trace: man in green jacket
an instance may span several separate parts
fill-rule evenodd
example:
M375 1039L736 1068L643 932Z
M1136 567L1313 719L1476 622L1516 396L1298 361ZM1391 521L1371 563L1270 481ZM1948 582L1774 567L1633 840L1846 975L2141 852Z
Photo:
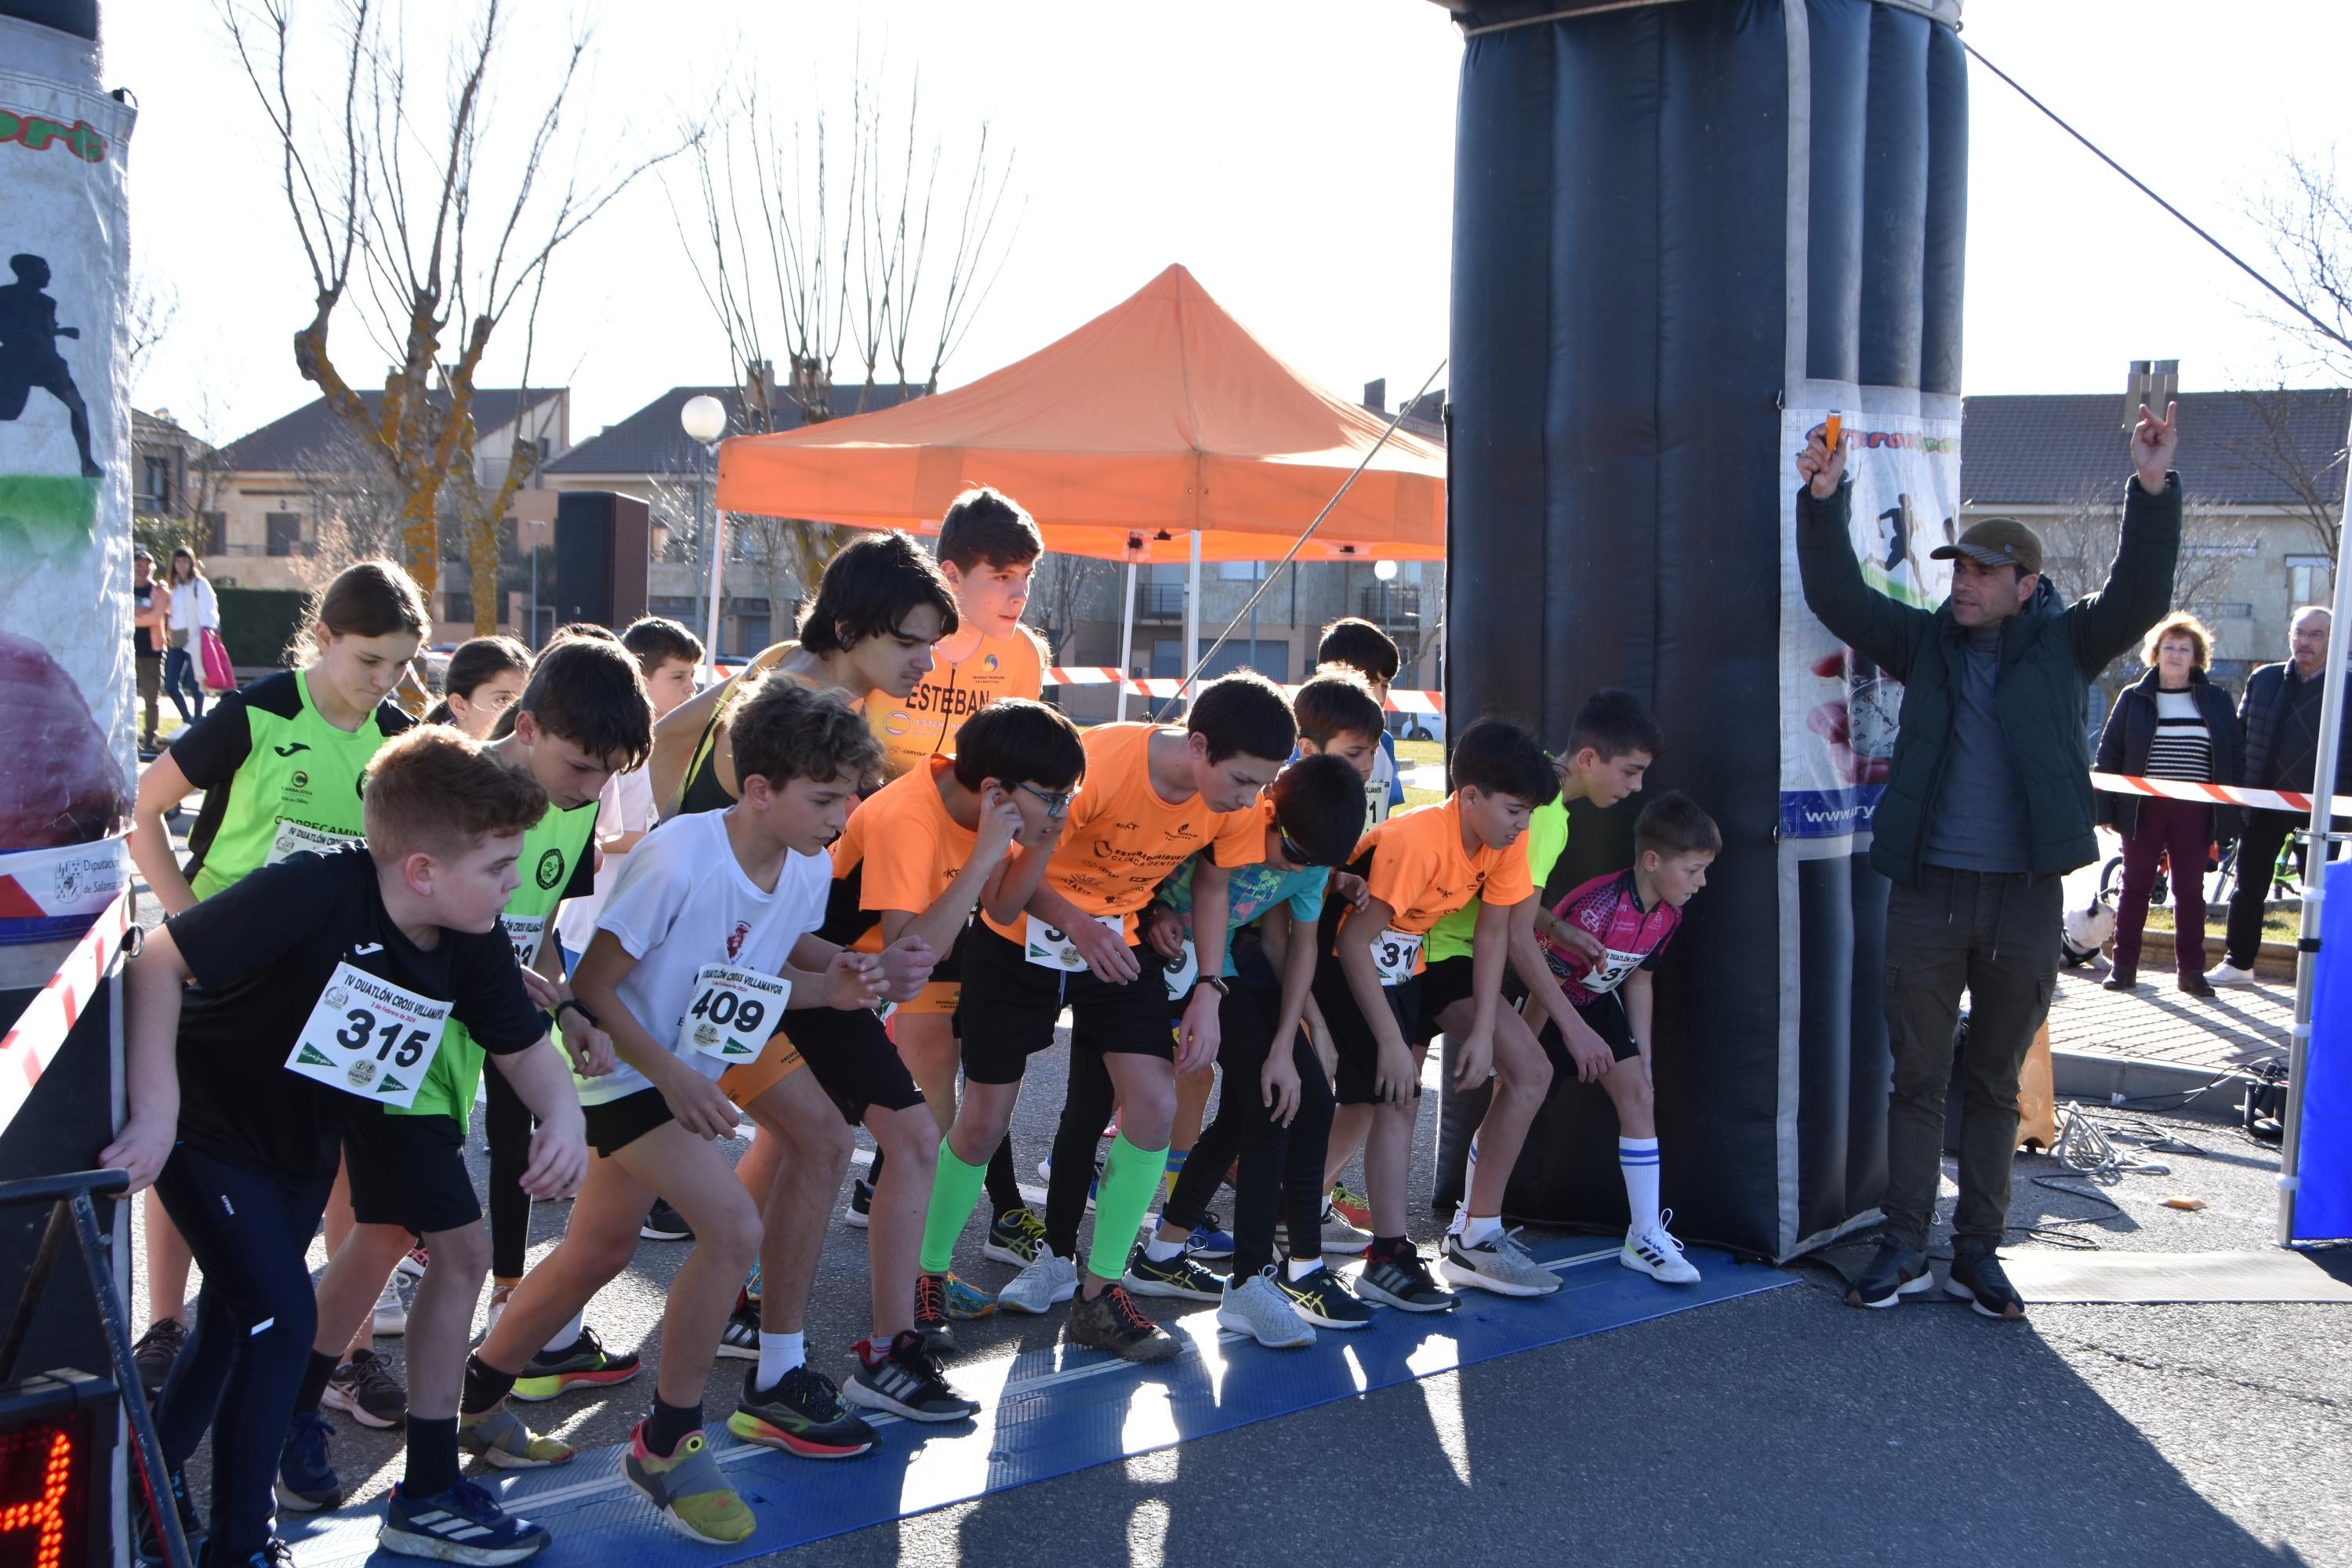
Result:
M1995 1257L2006 1223L2020 1068L2050 1003L2059 953L2063 874L2096 858L2084 720L2087 682L2168 610L2182 518L2173 409L2158 419L2143 407L2130 443L2136 478L2128 483L2119 546L2104 587L2068 605L2041 575L2042 543L2028 526L2011 519L1982 520L1933 556L1955 563L1950 597L1934 613L1899 604L1865 585L1850 542L1843 447L1832 452L1818 433L1797 459L1796 550L1807 604L1827 629L1905 687L1892 768L1874 817L1871 864L1893 882L1886 921L1885 1005L1893 1058L1885 1239L1846 1297L1850 1305L1885 1308L1934 1285L1925 1254L1938 1184L1954 1031L1963 992L1970 1001L1970 1028L1959 1062L1964 1100L1953 1254L1947 1289L1990 1318L2021 1320L2024 1308Z

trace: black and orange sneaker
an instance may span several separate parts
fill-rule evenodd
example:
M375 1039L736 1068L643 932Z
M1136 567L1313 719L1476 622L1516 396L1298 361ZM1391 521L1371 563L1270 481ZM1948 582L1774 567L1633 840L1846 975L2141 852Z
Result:
M1180 1342L1138 1308L1123 1285L1113 1284L1091 1300L1081 1294L1072 1304L1066 1334L1071 1343L1081 1347L1104 1350L1133 1363L1158 1363L1171 1361L1181 1353Z

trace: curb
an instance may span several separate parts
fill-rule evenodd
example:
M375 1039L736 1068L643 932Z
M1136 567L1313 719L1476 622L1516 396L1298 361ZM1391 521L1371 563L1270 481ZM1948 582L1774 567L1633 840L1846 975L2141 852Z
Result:
M2291 981L2295 977L2296 947L2292 943L2266 941L2261 943L2254 962L2254 973L2263 979ZM2175 933L2168 931L2147 931L2143 937L2141 969L2170 968L2175 950ZM2222 961L2221 940L2209 931L2206 940L2208 968ZM2112 961L2112 942L2105 949L2105 955ZM2160 955L2160 963L2151 963Z
M2052 1052L2053 1099L2062 1103L2070 1100L2100 1106L2152 1097L2182 1094L2210 1085L2218 1075L2228 1080L2211 1091L2208 1101L2236 1093L2252 1079L2247 1073L2234 1068L2221 1075L2189 1067L2090 1049L2053 1048Z

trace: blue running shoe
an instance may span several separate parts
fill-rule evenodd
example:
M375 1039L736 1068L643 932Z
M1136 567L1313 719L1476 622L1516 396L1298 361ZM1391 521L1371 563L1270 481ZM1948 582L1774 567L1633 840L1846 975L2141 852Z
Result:
M311 1512L333 1510L347 1495L330 1461L330 1443L335 1429L315 1412L298 1413L290 1423L284 1442L274 1493L280 1507L294 1512Z
M436 1495L413 1499L404 1495L404 1486L394 1487L378 1539L379 1547L389 1553L464 1564L499 1565L520 1563L545 1549L552 1539L546 1529L506 1512L485 1488L463 1478L448 1489Z
M1231 1258L1234 1251L1234 1244L1230 1235L1223 1230L1221 1216L1213 1211L1203 1213L1186 1241L1187 1252L1202 1261L1218 1261ZM1155 1215L1147 1223L1147 1233L1155 1232L1161 1220Z

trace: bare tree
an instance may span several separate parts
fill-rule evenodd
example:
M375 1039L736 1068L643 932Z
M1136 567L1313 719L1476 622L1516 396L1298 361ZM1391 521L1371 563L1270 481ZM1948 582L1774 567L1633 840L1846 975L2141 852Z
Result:
M557 50L556 83L524 136L499 134L491 113L507 16L502 0L485 0L456 36L442 102L414 101L400 26L371 0L343 0L331 97L299 108L290 83L310 72L295 57L291 0L217 0L230 41L280 144L282 191L314 283L312 317L293 337L294 359L401 496L401 555L428 591L438 583L440 515L455 476L474 471L476 380L495 330L519 309L525 318L521 384L527 388L536 314L553 254L641 174L679 149L671 146L635 159L592 153L567 134L563 116L582 81L589 39L579 32ZM467 554L496 573L496 527L539 457L521 427L498 484L457 492L470 544ZM372 348L388 363L381 400L372 405L336 364L329 330L347 304ZM495 593L474 594L477 629L495 627Z
M903 125L892 121L879 68L869 78L861 57L853 66L846 124L821 105L783 116L749 77L731 95L728 109L692 141L690 208L671 192L675 218L740 383L740 417L749 434L788 427L787 406L805 426L874 407L884 371L909 395L931 393L1002 268L1019 215L1006 212L1013 158L992 148L987 121L975 127L969 156L953 159L924 130L919 78L906 88ZM782 518L735 522L775 546L766 555L803 585L815 582L838 542L833 529ZM772 369L780 356L788 373L780 385Z
M1060 553L1049 553L1041 559L1033 580L1025 617L1044 637L1056 662L1066 662L1067 642L1089 610L1108 598L1115 611L1117 584L1125 566L1118 563Z
M2239 563L2260 555L2259 529L2240 514L2191 498L2184 506L2181 546L2177 562L2170 603L2211 623L2217 619ZM2111 490L2087 490L2067 501L2058 514L2032 520L2044 546L2043 574L2067 601L2096 590L2105 579L2117 548L2117 510ZM2095 679L2110 701L2116 691L2137 678L2142 668L2135 652L2110 664Z
M2319 374L2336 385L2352 385L2352 197L2338 179L2333 148L2322 155L2290 153L2284 160L2284 175L2252 202L2251 215L2265 232L2284 290L2309 317L2281 311L2264 311L2264 317L2278 332L2302 347L2306 363L2290 367L2298 374Z
M133 268L126 302L129 343L127 356L130 384L135 387L152 352L168 334L176 321L180 304L176 289L142 268Z
M2337 558L2347 472L2346 426L2338 421L2324 438L2315 443L2309 427L2310 409L2297 406L2310 395L2284 388L2242 391L2236 396L2252 416L2251 435L2225 439L2221 445L2234 457L2275 483L2289 497L2284 509L2308 530L2316 548L2332 562Z

